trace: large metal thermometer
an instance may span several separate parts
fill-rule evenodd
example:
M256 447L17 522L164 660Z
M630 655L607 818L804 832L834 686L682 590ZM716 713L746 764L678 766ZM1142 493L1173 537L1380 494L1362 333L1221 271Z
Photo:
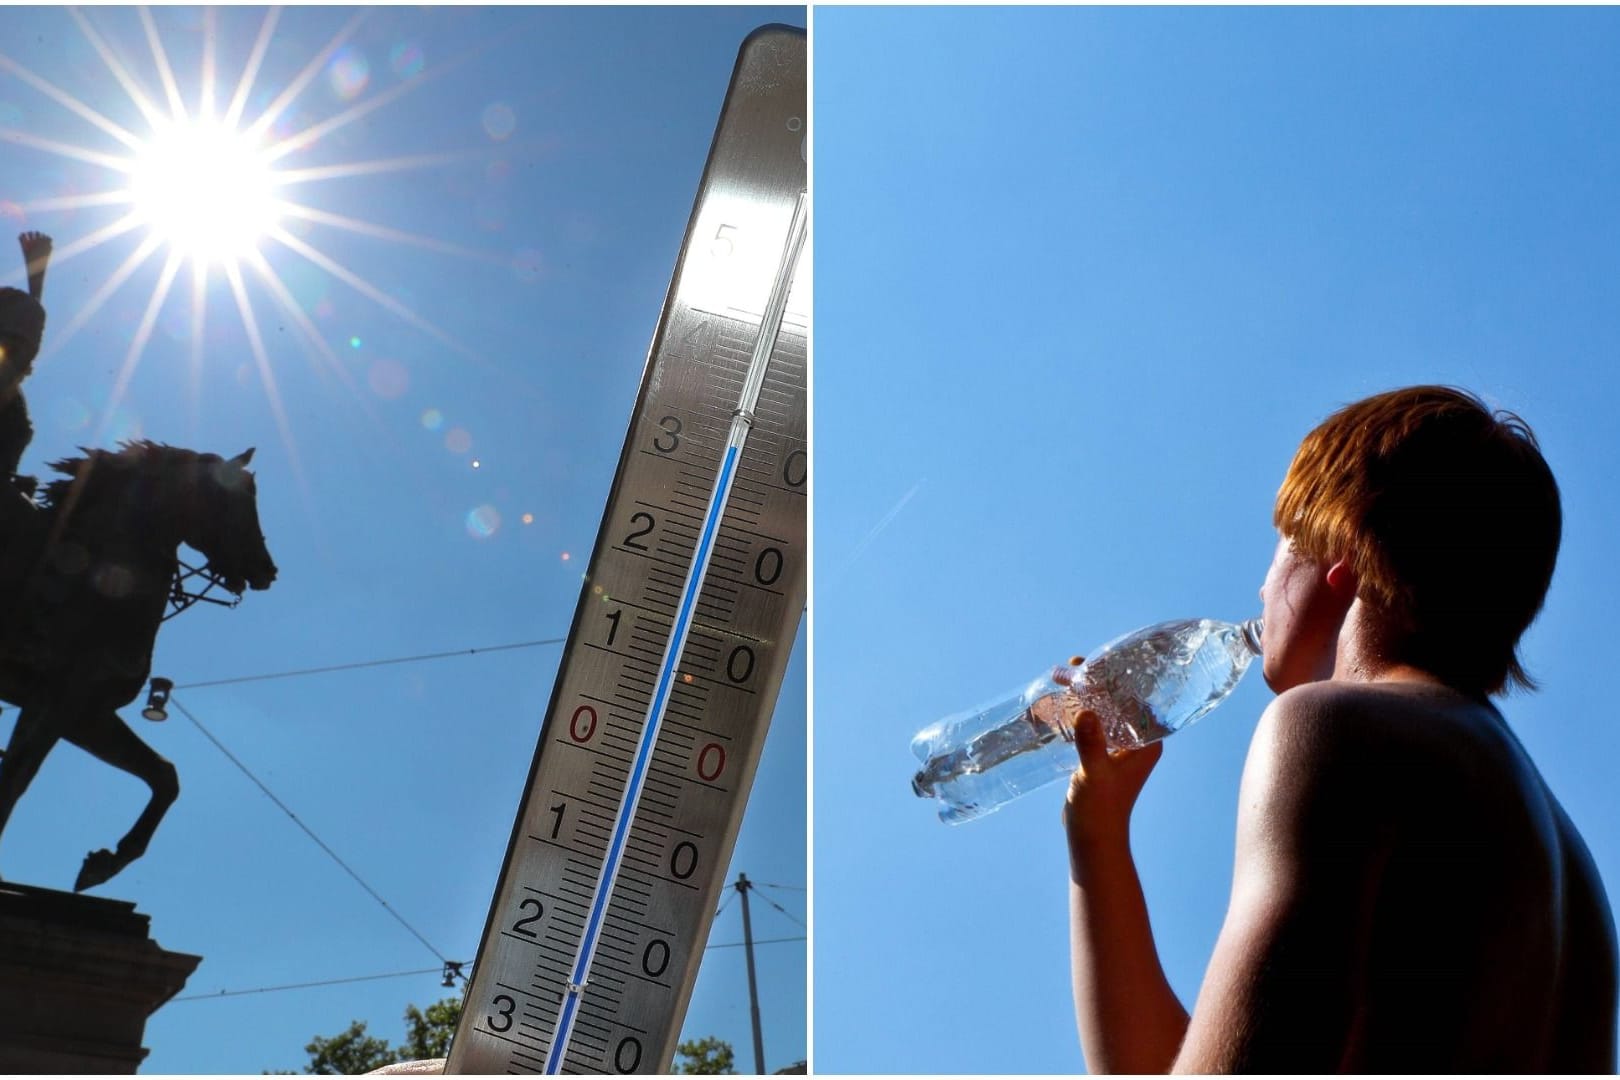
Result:
M742 46L646 368L448 1060L450 1072L661 1072L669 1067L805 598L807 288L795 284L806 242L806 42L802 30L769 25L751 34Z

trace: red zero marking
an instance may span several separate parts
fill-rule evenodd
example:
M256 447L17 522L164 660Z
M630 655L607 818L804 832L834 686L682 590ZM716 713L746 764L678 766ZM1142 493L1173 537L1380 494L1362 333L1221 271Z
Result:
M597 715L594 709L587 705L582 705L576 710L571 719L569 729L570 737L577 743L587 742L595 732L597 725ZM582 715L587 716L588 719L583 731L580 730L580 720Z
M696 770L699 777L705 781L713 781L723 772L725 764L725 751L719 744L710 743L705 745L699 753L696 764ZM712 769L705 764L710 761L712 755L713 761Z

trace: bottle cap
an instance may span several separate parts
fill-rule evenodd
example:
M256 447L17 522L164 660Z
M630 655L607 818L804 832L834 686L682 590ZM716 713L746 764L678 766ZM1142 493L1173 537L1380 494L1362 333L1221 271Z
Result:
M1072 686L1078 675L1083 665L1074 665L1062 664L1054 667L1051 676L1051 681L1059 685L1067 687Z

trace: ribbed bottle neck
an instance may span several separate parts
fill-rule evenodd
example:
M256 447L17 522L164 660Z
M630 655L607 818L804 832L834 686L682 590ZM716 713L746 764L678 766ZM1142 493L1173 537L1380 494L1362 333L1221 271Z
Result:
M1239 624L1242 640L1254 656L1262 656L1262 647L1263 619L1257 616Z

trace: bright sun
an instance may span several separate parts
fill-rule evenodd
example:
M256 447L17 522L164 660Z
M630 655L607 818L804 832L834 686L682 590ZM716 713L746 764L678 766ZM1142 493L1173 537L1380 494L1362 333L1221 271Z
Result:
M0 98L10 94L14 77L93 126L115 144L113 152L20 130L0 130L0 145L9 156L14 144L96 165L117 175L111 186L13 205L0 198L0 211L40 212L116 206L116 218L54 248L58 263L138 230L144 238L108 273L65 326L54 322L50 347L59 351L162 248L161 266L110 393L102 428L110 423L185 264L192 270L190 339L193 371L201 371L212 285L226 283L290 456L298 459L255 304L273 303L278 319L347 383L350 375L327 338L267 256L286 266L295 256L463 355L477 355L402 302L364 278L309 237L315 226L481 260L493 258L485 252L323 209L299 194L312 184L439 165L465 157L460 153L420 153L370 160L333 160L329 148L318 164L295 156L422 85L434 73L418 66L397 84L353 100L364 88L363 76L341 110L315 122L288 119L285 115L369 15L360 9L285 83L257 87L269 103L249 109L282 9L267 9L230 95L219 81L219 9L203 8L202 65L195 89L182 90L150 9L137 9L151 53L147 79L155 73L165 92L156 98L141 89L141 77L83 13L68 11L144 123L134 131L0 52ZM0 117L11 107L0 99Z
M135 212L156 238L167 244L174 253L202 265L224 265L250 256L279 220L274 171L264 150L249 136L213 118L197 117L170 122L159 128L137 153L128 188Z

